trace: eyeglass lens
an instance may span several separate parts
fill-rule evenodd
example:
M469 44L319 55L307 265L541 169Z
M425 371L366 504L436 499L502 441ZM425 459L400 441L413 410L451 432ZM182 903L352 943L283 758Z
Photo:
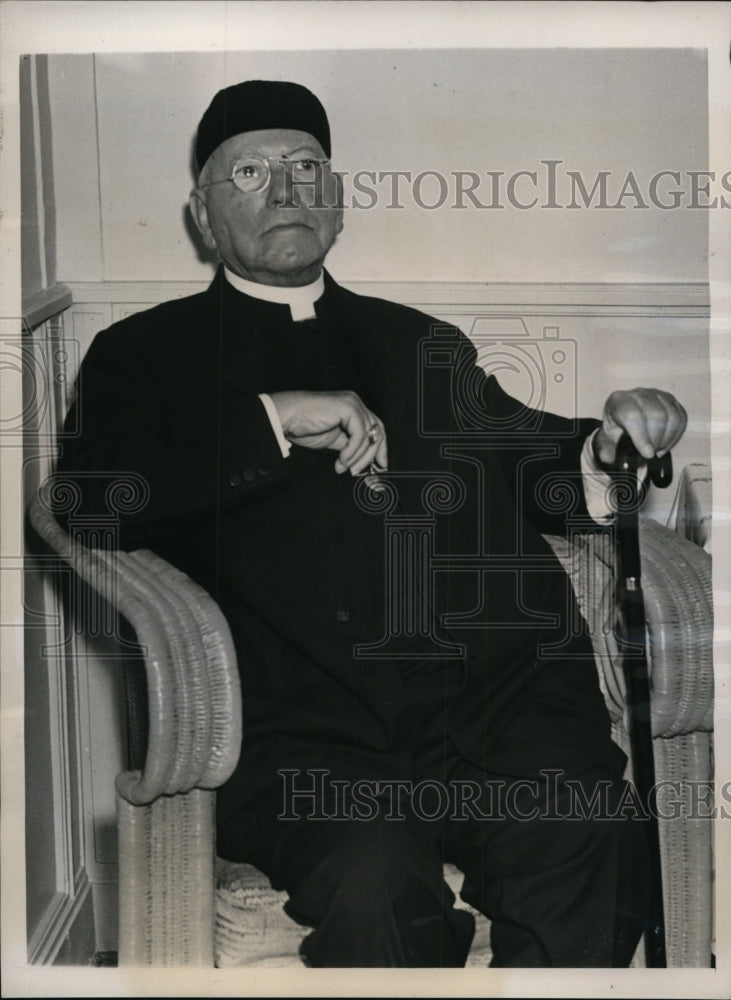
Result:
M271 169L268 160L253 156L243 158L236 163L233 170L232 178L237 188L244 192L252 192L260 190L267 186L271 177ZM323 165L321 161L313 158L300 157L296 159L279 158L273 161L283 166L291 178L297 182L304 183L317 180L322 173Z

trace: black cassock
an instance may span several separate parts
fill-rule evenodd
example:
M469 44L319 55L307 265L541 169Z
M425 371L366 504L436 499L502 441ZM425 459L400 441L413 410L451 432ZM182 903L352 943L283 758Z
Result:
M349 293L328 276L315 321L293 322L288 306L263 302L234 290L220 271L208 291L131 316L96 336L82 367L74 421L82 433L64 444L61 471L134 472L149 485L149 502L120 521L122 548L151 547L202 584L220 604L232 630L242 679L244 739L238 768L218 794L219 850L231 858L253 859L290 893L292 913L319 928L305 949L314 964L460 964L470 933L442 900L437 923L450 926L453 942L436 955L432 938L439 874L429 875L429 891L403 915L363 914L360 922L392 925L383 940L352 951L343 913L331 910L343 879L319 868L354 827L360 859L366 855L363 838L403 874L407 855L423 870L435 845L455 827L461 846L452 851L472 882L471 900L493 918L495 954L504 964L611 964L619 958L607 912L614 913L620 863L595 878L602 926L583 959L557 914L531 902L529 909L554 935L514 929L530 922L516 910L541 896L541 878L587 851L583 823L486 821L451 823L381 822L310 821L277 821L288 791L299 791L294 811L332 812L336 785L348 811L353 782L531 780L547 769L581 781L590 789L603 778L617 785L625 759L609 738L609 721L568 579L540 533L561 533L586 518L579 469L580 449L597 422L565 419L523 408L475 366L475 349L460 332L410 308ZM258 394L298 389L357 392L386 425L390 471L377 479L335 473L335 453L296 447L284 459ZM85 511L103 511L103 492L87 477L83 482ZM429 846L425 855L402 830L414 827ZM575 907L576 937L586 936L587 914ZM353 839L341 868L353 881ZM578 869L582 895L593 862ZM521 872L521 891L509 888L512 869Z

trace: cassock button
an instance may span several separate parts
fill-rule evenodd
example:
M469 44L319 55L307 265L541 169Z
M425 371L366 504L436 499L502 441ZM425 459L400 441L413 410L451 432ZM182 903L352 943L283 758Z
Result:
M374 670L374 665L365 663L359 667L360 672L364 675L368 676L373 674Z
M259 476L266 477L270 475L270 469L266 467L259 467L257 471Z
M242 485L242 477L237 473L233 473L235 474L230 475L228 482L229 486L233 488L236 488Z
M243 477L246 482L252 482L256 477L256 472L252 469L246 469L243 474Z
M345 608L337 609L335 616L337 621L343 623L349 621L351 616L350 610Z

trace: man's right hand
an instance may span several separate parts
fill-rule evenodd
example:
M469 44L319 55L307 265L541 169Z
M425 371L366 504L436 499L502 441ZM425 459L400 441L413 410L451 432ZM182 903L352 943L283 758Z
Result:
M383 423L353 391L319 392L299 390L274 393L270 395L279 416L284 436L293 444L317 450L330 449L338 452L334 470L339 473L349 470L354 476L367 471L372 462L384 470L388 468L388 459L386 435Z

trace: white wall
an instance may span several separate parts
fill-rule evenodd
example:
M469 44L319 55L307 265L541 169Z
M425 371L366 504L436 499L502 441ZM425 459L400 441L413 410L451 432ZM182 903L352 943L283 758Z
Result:
M203 110L218 88L249 77L292 79L311 87L325 103L332 124L334 165L352 175L360 170L435 170L449 178L449 197L442 209L425 210L406 193L403 210L388 209L390 182L377 185L379 202L372 210L349 209L344 231L328 262L339 280L548 281L706 281L707 211L636 209L630 197L621 209L515 209L502 194L503 209L451 208L455 201L454 171L474 171L480 175L479 200L491 203L486 171L504 171L505 179L519 170L537 170L539 203L547 199L546 159L559 159L557 202L566 205L571 193L565 170L580 170L589 189L598 171L609 171L609 202L615 204L629 170L636 176L647 201L648 182L659 170L696 171L707 166L706 61L700 49L448 50L124 54L51 56L49 61L58 231L58 273L60 281L206 279L211 267L200 260L185 225L185 204L194 179L191 167L192 138ZM421 187L422 202L433 203L440 194L433 178ZM515 189L520 201L532 198L532 184L523 177Z

